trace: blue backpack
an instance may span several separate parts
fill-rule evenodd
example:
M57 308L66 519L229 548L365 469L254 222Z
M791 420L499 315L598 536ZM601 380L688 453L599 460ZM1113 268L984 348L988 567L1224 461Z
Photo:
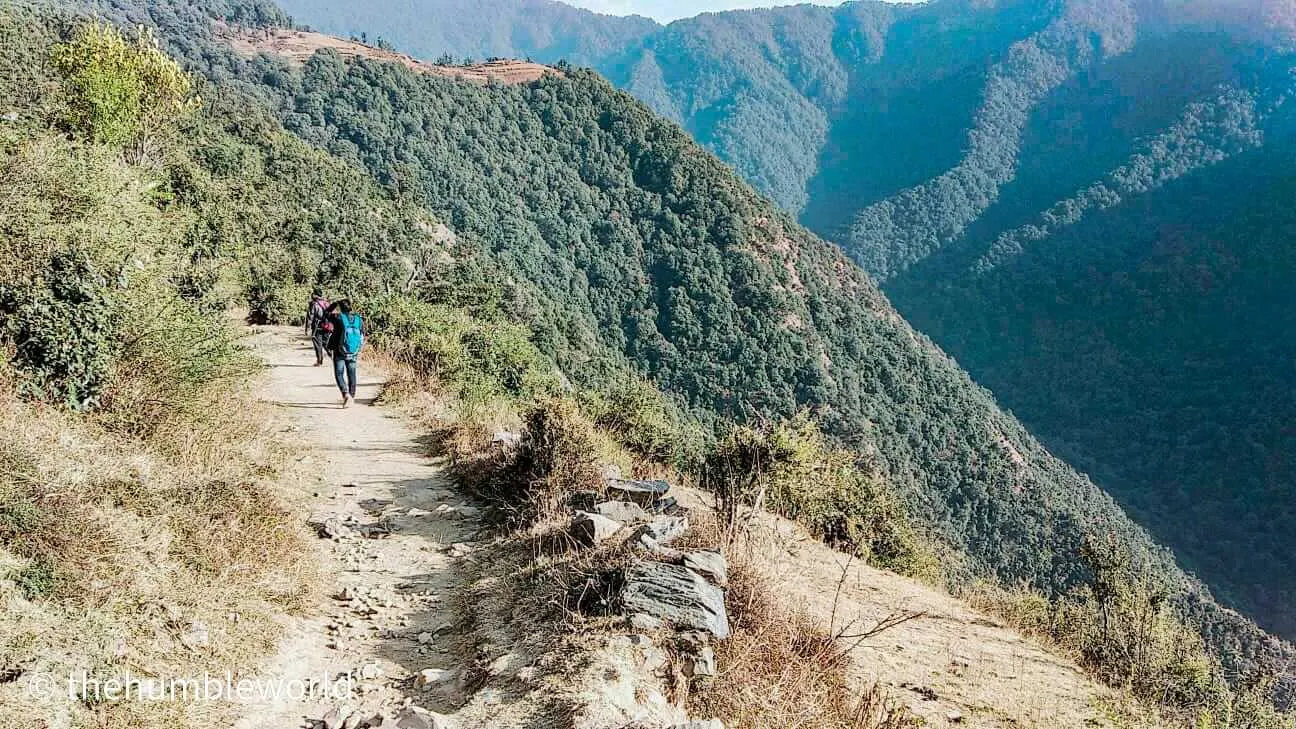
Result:
M364 337L362 329L363 321L358 314L344 314L338 313L338 319L342 326L338 340L339 348L342 354L349 359L358 355L364 344Z

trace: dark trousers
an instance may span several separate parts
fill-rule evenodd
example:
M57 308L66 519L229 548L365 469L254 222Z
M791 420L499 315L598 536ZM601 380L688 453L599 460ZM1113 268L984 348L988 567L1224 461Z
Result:
M329 334L322 331L317 331L311 336L317 363L322 363L324 358L326 343Z
M354 399L357 383L357 360L339 354L334 356L333 361L336 383L342 395L349 395Z

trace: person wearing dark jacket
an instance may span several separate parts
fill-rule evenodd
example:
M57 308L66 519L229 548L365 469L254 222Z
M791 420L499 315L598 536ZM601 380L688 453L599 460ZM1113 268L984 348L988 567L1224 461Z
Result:
M330 306L329 301L324 298L322 290L318 287L313 290L311 299L308 305L305 323L305 333L311 337L316 358L315 365L321 367L330 333L327 328L329 321L326 313Z
M356 399L358 357L364 342L362 317L352 311L351 303L346 298L332 304L326 309L325 314L332 326L332 332L328 344L328 349L333 359L335 380L342 397L342 408L346 407Z

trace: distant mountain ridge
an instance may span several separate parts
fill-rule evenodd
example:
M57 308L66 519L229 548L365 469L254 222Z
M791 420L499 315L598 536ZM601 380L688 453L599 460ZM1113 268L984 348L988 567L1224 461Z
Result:
M296 0L280 4L297 22L342 37L359 37L364 33L370 42L380 38L411 54L431 61L447 53L457 61L466 57L480 60L489 57L564 59L578 65L595 65L617 56L661 28L654 20L640 16L618 16L604 15L550 0L492 0L483 3L466 0L375 0L361 3ZM381 20L394 18L403 20L397 24Z

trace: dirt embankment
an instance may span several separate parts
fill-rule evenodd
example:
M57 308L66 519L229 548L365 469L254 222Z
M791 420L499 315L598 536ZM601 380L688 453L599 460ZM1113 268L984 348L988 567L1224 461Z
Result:
M420 73L461 79L476 83L484 84L493 79L498 83L517 84L534 81L549 73L561 73L554 68L533 62L514 60L498 60L468 65L439 65L423 61L409 55L315 32L285 29L238 29L222 24L217 26L217 35L241 55L252 57L262 53L285 58L292 64L301 65L319 50L330 49L345 57L356 57L399 63Z

